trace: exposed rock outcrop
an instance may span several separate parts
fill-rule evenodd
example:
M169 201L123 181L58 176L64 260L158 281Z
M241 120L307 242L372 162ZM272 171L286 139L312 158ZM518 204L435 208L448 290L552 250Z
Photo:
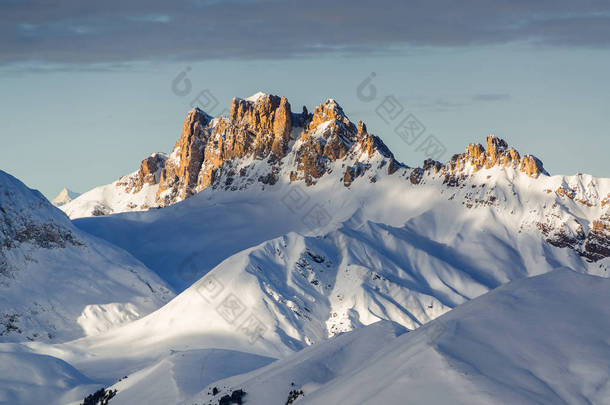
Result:
M548 219L545 221L540 221L536 223L536 225L548 243L556 247L565 248L569 248L579 252L582 244L586 237L583 227L579 224L574 227L570 227L566 222L560 223ZM550 219L555 219L552 213Z
M467 168L471 168L473 173L483 169L490 169L497 166L511 167L524 173L533 178L548 174L544 169L542 162L532 155L526 155L522 158L517 150L509 146L505 140L501 139L494 135L488 135L486 142L486 148L480 144L469 144L464 152L459 154L453 155L449 162L443 165L439 162L435 162L436 171L441 171L444 176L444 183L449 186L458 186L462 180L466 178Z
M372 157L377 153L390 160L391 165L387 174L393 174L399 165L394 159L392 154L382 141L374 135L367 132L366 125L360 121L357 126L347 118L342 108L334 100L330 99L316 107L312 117L307 126L303 131L300 138L301 143L296 151L297 173L292 177L292 181L303 179L307 185L312 185L321 177L330 170L333 162L343 159L349 154L356 160L365 160ZM349 186L355 177L362 174L352 167L348 167L344 174L344 185Z
M263 159L271 154L274 160L281 160L286 154L292 126L292 116L291 107L286 98L270 95L261 95L254 102L237 98L232 100L229 115L229 123L244 131L248 131L254 135L252 145L245 146L251 146L256 158ZM243 157L243 155L228 157Z
M348 119L343 110L334 100L328 100L316 107L312 115L304 106L302 114L294 114L287 98L259 93L248 99L232 99L228 116L213 119L200 109L194 109L188 113L181 136L168 158L162 154L155 154L142 161L139 171L119 184L132 193L138 193L145 184L158 184L157 201L158 206L165 206L184 199L209 187L217 188L238 189L257 182L264 185L272 185L277 182L287 161L293 162L286 174L290 181L304 180L307 185L315 184L316 180L331 171L332 162L349 158L351 163L345 173L347 186L357 177L366 172L369 166L366 162L378 154L383 159L387 174L391 175L403 166L395 160L391 152L379 138L368 132L365 124L359 121L357 125Z
M570 215L560 215L560 211L552 210L545 213L543 219L535 224L542 234L546 242L556 247L563 248L570 248L590 262L597 262L610 256L610 213L606 212L597 219L592 221L585 228L583 220L574 217ZM587 227L591 229L586 230Z
M488 169L495 166L514 167L527 174L528 176L536 178L541 174L548 174L544 169L541 161L535 157L530 155L526 155L521 159L519 152L513 148L508 146L508 143L494 135L487 136L486 148L479 144L469 144L464 153L454 155L445 167L446 171L457 172L462 172L468 165L472 165L474 172L484 168Z
M528 175L528 176L536 178L541 174L546 174L545 170L544 170L542 162L537 158L531 155L525 155L521 161L520 170Z
M374 183L382 176L391 175L408 167L398 162L380 138L369 132L363 121L351 122L336 100L329 99L316 107L312 114L304 106L301 113L292 113L290 102L284 97L259 93L246 99L233 98L228 115L214 118L197 108L188 112L180 137L169 156L160 153L154 154L142 161L139 170L133 174L122 178L116 183L127 193L138 194L147 186L147 191L157 187L154 195L148 195L120 208L118 212L173 204L207 188L236 190L259 184L263 187L276 184L282 177L291 182L302 181L308 186L316 184L321 177L334 171L340 171L344 186L349 187L360 177L366 177ZM415 185L421 184L428 175L442 174L446 187L457 187L473 172L498 166L511 167L533 178L547 174L541 161L530 155L522 156L503 139L490 134L485 145L469 144L464 153L455 155L445 164L428 159L423 166L404 173L406 180ZM100 201L94 208L93 215L104 215L115 212L113 202Z
M589 260L594 262L605 258L610 257L610 213L607 212L597 220L593 221L591 230L587 236L583 248L582 255Z
M167 155L160 153L155 153L142 161L135 180L134 184L130 186L135 194L139 192L145 184L154 185L160 182L162 170L165 166L167 159Z
M268 163L272 166L277 166L279 162L287 154L292 128L292 114L290 105L285 97L261 94L255 100L241 99L236 98L232 100L228 119L220 116L212 129L212 133L204 151L205 158L198 175L197 192L214 185L216 180L222 178L223 171L232 176L231 171L232 161L248 157L259 160L268 159ZM272 173L275 169L271 168L267 175L273 177ZM264 183L268 184L274 180L267 178Z
M197 108L190 111L187 115L181 136L169 157L162 171L157 195L160 205L166 205L173 202L187 198L195 192L198 176L203 160L203 154L206 143L210 133L208 125L212 118L200 109Z
M41 194L32 194L26 205L19 201L20 195L16 194L9 186L0 184L0 222L0 251L13 249L24 243L37 247L47 249L64 248L68 245L79 246L83 244L74 236L67 218L63 221L52 221L53 209L48 201ZM1 262L5 262L5 257L0 254L0 273L1 271ZM0 180L4 177L9 177L4 172L0 172Z

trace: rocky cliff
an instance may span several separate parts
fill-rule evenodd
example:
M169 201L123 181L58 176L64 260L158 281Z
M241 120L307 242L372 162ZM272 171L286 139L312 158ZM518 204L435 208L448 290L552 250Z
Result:
M277 182L280 172L284 171L292 181L303 180L308 185L312 185L326 173L330 172L333 162L344 160L349 163L344 168L345 186L349 185L354 178L362 175L368 169L367 161L377 154L383 160L387 160L388 174L393 173L398 166L392 154L379 138L367 132L366 126L361 121L356 125L348 119L343 110L334 100L328 100L316 107L311 115L304 106L301 113L293 113L287 98L259 93L254 97L247 99L234 98L231 103L229 115L213 119L200 109L193 109L187 115L181 135L168 158L162 160L159 153L144 160L138 172L123 183L128 187L128 192L137 193L147 184L159 184L155 202L160 206L166 206L186 198L209 187L235 190L256 183L273 185Z
M500 199L507 201L506 190L486 181L477 180L478 174L486 171L482 178L492 178L491 173L500 171L509 181L508 187L519 178L529 179L548 201L540 210L532 208L532 220L526 226L533 226L553 246L572 249L591 262L610 256L608 220L602 209L609 204L610 197L602 186L590 181L584 185L582 176L574 179L564 176L550 177L541 160L529 154L522 155L504 140L494 135L487 136L486 144L469 144L463 153L453 155L447 163L426 159L421 167L411 168L398 162L380 138L369 132L363 122L352 123L337 102L329 98L310 113L305 106L296 114L285 97L259 93L247 99L233 98L228 115L214 118L197 108L188 112L181 134L170 155L155 153L142 161L139 170L108 186L113 190L95 189L62 208L73 217L75 210L80 217L79 199L83 201L87 215L98 215L168 206L207 189L236 191L254 187L262 188L297 182L306 186L314 186L327 176L340 187L351 188L356 181L374 182L391 175L403 182L405 188L438 181L439 192L454 190L451 198L468 209L485 206L500 207ZM471 190L456 193L468 186ZM585 213L579 213L582 208L589 210ZM513 199L520 198L513 193Z

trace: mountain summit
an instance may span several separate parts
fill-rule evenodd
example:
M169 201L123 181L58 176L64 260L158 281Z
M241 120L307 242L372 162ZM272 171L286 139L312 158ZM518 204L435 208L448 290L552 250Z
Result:
M117 403L224 403L246 395L247 403L292 403L295 399L314 403L357 402L348 397L358 390L364 398L381 391L388 400L405 397L401 383L394 386L401 392L388 394L387 387L421 369L424 377L412 381L414 387L443 373L450 377L424 391L436 397L439 385L450 399L465 385L447 370L468 371L473 367L503 383L509 369L511 385L550 403L562 402L546 381L556 381L556 364L573 364L564 381L587 381L582 387L574 385L568 398L606 398L604 390L587 390L607 377L606 363L596 368L580 367L581 348L587 346L588 359L604 359L609 345L599 344L607 334L606 310L608 279L610 264L610 180L581 174L573 176L549 175L540 159L520 152L492 134L481 144L471 144L444 163L427 159L420 168L398 163L389 149L360 122L351 122L339 104L330 98L311 111L293 112L286 98L259 93L246 99L233 98L228 116L214 118L200 109L189 110L179 138L170 154L156 153L141 162L139 170L113 183L90 191L61 207L71 221L41 196L0 171L0 341L42 340L1 356L6 370L33 369L32 376L57 369L74 376L77 369L104 385ZM34 360L29 353L58 355L64 363L49 368L49 358ZM482 389L498 397L507 385L480 382ZM386 370L392 372L372 388L363 383ZM526 403L518 396L507 397L506 403ZM489 357L504 367L489 369ZM539 359L552 365L543 371ZM57 403L76 403L62 397ZM556 307L556 320L548 310Z
M184 199L193 194L209 187L231 190L243 189L255 183L273 185L284 175L291 181L303 180L309 186L326 173L330 173L334 162L342 160L344 177L351 178L357 173L362 174L376 159L378 164L392 166L393 156L378 137L367 133L364 124L355 125L347 118L342 109L335 101L329 100L318 106L311 115L305 107L301 113L293 113L287 98L259 93L247 99L233 98L228 116L214 119L199 109L191 110L187 115L181 136L164 165L156 158L150 157L143 162L133 185L136 190L143 187L139 180L145 178L149 167L153 166L160 170L159 185L155 202L162 207ZM156 178L150 177L150 184L155 184Z
M422 168L411 168L398 162L380 138L369 132L363 121L351 122L335 99L329 99L316 107L311 114L305 106L300 113L294 113L287 98L259 93L245 99L233 98L228 115L214 118L197 107L188 112L179 138L170 154L154 153L141 162L139 170L107 186L93 190L63 208L71 217L96 216L119 212L140 210L171 205L205 189L241 190L257 184L262 187L274 185L279 182L303 182L307 186L315 185L324 175L332 175L347 188L360 176L374 182L381 176L391 176L400 169L414 183L419 182L424 172L430 169L447 177L447 182L455 182L467 172L496 166L511 167L532 177L548 175L539 159L530 155L522 156L504 140L492 135L487 138L486 148L479 144L469 144L464 153L454 155L448 163L427 160Z
M70 190L66 188L63 188L60 192L51 202L54 205L58 207L66 204L70 202L74 199L81 195L81 194Z
M523 155L504 140L494 135L488 135L485 144L468 144L463 153L453 155L449 161L444 163L428 159L423 162L423 167L410 167L399 162L379 137L369 132L363 122L352 123L336 100L328 99L310 113L305 106L300 113L293 112L287 98L260 93L245 99L233 98L228 116L212 117L197 107L188 112L179 138L170 154L154 153L141 162L139 170L113 183L90 191L60 208L72 218L96 216L129 211L139 211L172 205L204 190L238 191L248 189L278 189L288 184L320 189L319 183L328 182L335 193L346 190L379 194L387 178L398 195L408 191L413 199L424 198L429 187L468 209L489 205L510 213L526 202L530 211L523 218L523 227L532 227L554 246L571 249L594 263L610 255L610 224L606 210L610 199L607 180L584 175L570 176L550 176L540 159L527 153ZM516 190L519 186L531 189L521 196Z

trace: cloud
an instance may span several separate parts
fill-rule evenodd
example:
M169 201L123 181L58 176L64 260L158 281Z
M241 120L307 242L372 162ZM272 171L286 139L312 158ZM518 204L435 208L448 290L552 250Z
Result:
M420 97L413 99L401 99L400 101L417 110L426 110L438 112L444 112L456 110L465 107L475 105L479 103L491 102L506 101L511 99L511 95L506 93L480 93L464 98L441 98L429 99L424 97Z
M40 61L51 63L109 63L133 61L288 58L314 54L339 53L345 54L387 52L401 46L439 46L446 47L499 44L521 41L556 46L610 47L610 6L606 0L584 0L577 2L570 0L465 0L458 3L451 0L380 0L373 2L362 0L311 1L277 0L179 0L173 1L149 0L89 2L78 0L0 0L0 64Z
M485 102L496 101L505 101L510 99L510 95L509 94L501 93L489 93L487 94L477 94L472 97L472 100L476 102L479 101Z

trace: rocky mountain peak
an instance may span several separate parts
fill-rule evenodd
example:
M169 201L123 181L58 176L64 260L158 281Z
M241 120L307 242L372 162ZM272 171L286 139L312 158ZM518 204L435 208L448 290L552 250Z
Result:
M542 174L549 175L544 169L543 164L539 159L531 155L526 155L522 158L517 150L509 146L506 141L492 134L487 137L486 142L486 148L479 144L469 144L464 153L454 155L446 166L446 169L451 172L462 172L468 165L472 166L474 171L479 171L482 167L488 169L496 166L513 167L525 173L529 176L535 178Z
M305 105L301 114L293 113L286 97L259 93L245 99L237 98L232 99L228 116L214 119L197 107L187 113L182 132L170 155L154 154L142 161L138 172L127 181L121 183L128 192L137 193L147 184L151 185L158 184L156 199L158 205L165 206L181 200L208 187L240 188L235 181L239 180L246 185L255 182L274 185L283 169L291 181L304 180L309 186L330 170L333 161L349 158L355 162L364 159L369 159L378 153L385 159L392 159L387 173L394 172L397 166L391 153L379 138L367 131L366 125L362 122L355 124L349 120L341 107L335 100L329 99L316 107L313 113L309 113ZM353 179L365 172L366 166L361 162L347 166L346 176Z
M305 130L306 133L311 133L323 123L327 123L330 128L337 130L346 129L352 132L355 130L354 124L348 119L340 105L334 99L327 99L326 101L315 108L312 116Z
M292 117L291 106L286 98L262 93L258 93L247 99L234 98L231 102L229 118L231 124L256 135L254 141L254 147L257 157L264 159L271 151L276 159L281 159L285 154L292 126Z
M375 172L381 168L389 175L406 166L396 161L393 155L380 138L369 132L364 121L352 122L336 100L328 99L315 107L311 114L304 105L301 113L293 113L287 98L260 92L248 98L232 98L228 116L213 118L197 107L187 113L181 134L170 155L154 154L142 161L138 172L118 184L130 193L138 193L147 185L158 186L153 204L160 206L173 204L209 187L236 190L255 184L273 185L282 177L290 182L303 181L307 185L313 185L325 174L340 170L344 186L349 187L354 180L370 171L371 182L375 180ZM435 173L442 171L450 185L459 183L468 170L476 171L499 166L512 167L534 178L547 174L540 160L530 155L522 156L504 140L494 135L488 135L485 144L469 144L464 152L453 156L446 164L427 159L423 169L417 168L408 177L416 185L425 173L433 169ZM334 163L338 161L342 161L339 170ZM144 209L152 205L148 199ZM374 159L380 160L373 164Z
M161 172L168 158L166 154L158 153L154 153L142 161L138 173L138 179L136 187L134 190L136 192L140 191L145 184L153 185L159 183Z

